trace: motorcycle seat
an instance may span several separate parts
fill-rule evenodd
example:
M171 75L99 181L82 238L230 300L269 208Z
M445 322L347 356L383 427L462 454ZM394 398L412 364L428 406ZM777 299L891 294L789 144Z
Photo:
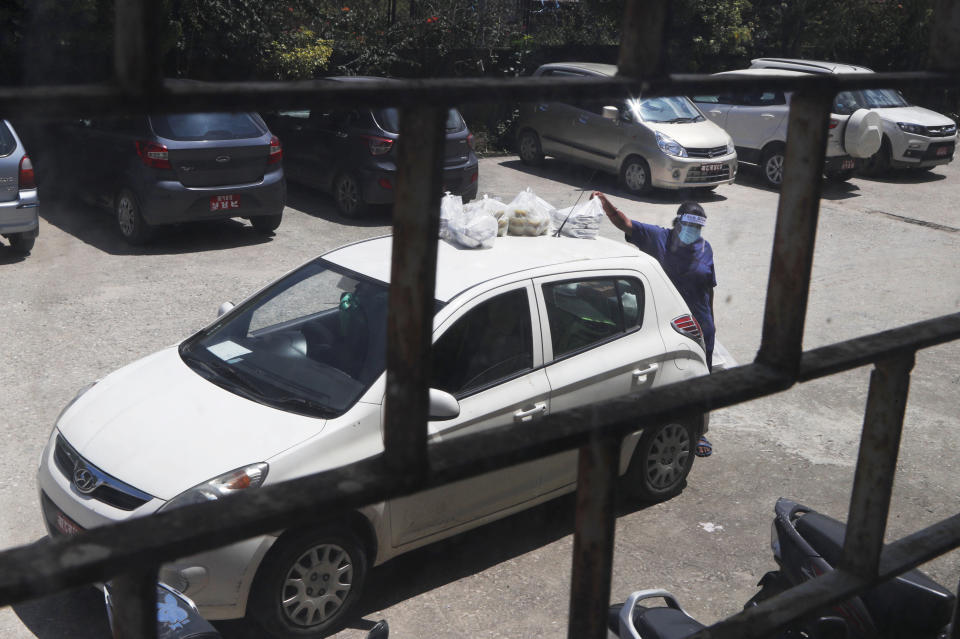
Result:
M634 624L641 637L645 639L682 639L691 635L695 632L706 627L680 610L668 607L655 607L647 608L638 605L633 613Z

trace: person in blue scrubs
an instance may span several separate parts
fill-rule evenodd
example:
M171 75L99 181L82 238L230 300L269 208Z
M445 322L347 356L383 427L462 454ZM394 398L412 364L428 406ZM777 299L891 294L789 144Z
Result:
M715 328L713 307L714 289L717 285L712 248L702 236L702 230L706 223L706 213L698 203L689 201L680 204L671 229L632 220L610 202L602 192L594 192L593 196L599 199L605 213L615 227L624 232L625 239L656 259L677 289L700 326L704 339L708 369L712 369L712 357L715 339ZM705 437L701 437L697 452L697 456L708 456L713 449Z

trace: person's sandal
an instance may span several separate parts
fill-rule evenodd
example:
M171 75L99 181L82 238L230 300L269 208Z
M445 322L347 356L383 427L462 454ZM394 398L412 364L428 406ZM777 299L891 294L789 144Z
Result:
M698 457L709 457L712 453L712 444L707 440L705 436L701 436L696 449L695 455Z

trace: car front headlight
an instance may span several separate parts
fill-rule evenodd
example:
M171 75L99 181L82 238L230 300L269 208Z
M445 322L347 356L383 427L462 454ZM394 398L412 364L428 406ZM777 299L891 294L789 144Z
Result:
M267 463L261 462L239 468L221 475L187 490L170 500L159 509L159 511L168 510L192 504L212 501L247 489L259 487L266 478L269 467Z
M924 135L926 132L926 128L922 125L910 123L898 122L897 124L900 129L908 133Z
M735 150L735 146L732 140L732 139L728 141L726 150L727 154L732 154Z
M656 132L656 140L660 150L669 155L677 157L687 157L688 155L685 148L669 136L659 132Z

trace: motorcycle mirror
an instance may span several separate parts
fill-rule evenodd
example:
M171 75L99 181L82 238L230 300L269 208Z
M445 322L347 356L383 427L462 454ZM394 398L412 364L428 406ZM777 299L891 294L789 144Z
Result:
M385 619L377 622L369 632L366 639L387 639L389 634L389 627L387 622Z

